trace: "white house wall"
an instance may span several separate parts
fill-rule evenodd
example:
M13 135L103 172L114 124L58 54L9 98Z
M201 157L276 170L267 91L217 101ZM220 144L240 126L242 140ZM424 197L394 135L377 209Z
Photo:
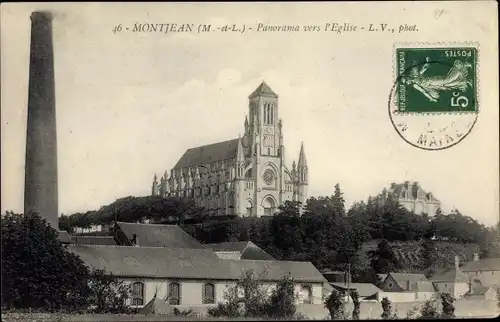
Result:
M144 306L153 299L156 293L157 298L162 299L166 299L168 294L168 284L171 282L178 282L180 285L181 306L210 306L210 304L203 304L202 293L204 283L213 283L215 287L215 303L221 302L225 302L224 296L228 289L236 285L236 281L190 280L162 279L135 279L127 278L121 280L127 283L140 282L144 283ZM312 304L322 304L323 287L322 283L305 283L311 287L313 297ZM296 284L294 290L297 297L297 303L302 303L303 295L301 295L301 286L305 284ZM272 294L272 290L276 287L276 283L267 282L262 285L267 291L268 295Z

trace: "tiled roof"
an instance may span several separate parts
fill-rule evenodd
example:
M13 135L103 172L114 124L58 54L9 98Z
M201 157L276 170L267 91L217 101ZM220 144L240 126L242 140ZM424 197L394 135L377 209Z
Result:
M178 226L174 225L145 224L118 222L116 224L127 237L127 238L132 241L134 233L138 235L139 242L139 246L152 247L188 248L201 249L205 247Z
M173 169L178 169L187 167L191 167L203 164L235 158L237 153L238 143L238 138L212 144L196 147L188 149L179 160Z
M241 259L256 260L275 260L274 258L262 249L250 241L241 241L239 242L233 242L215 243L205 244L205 246L212 249L217 252L217 251L226 252L239 252L241 255Z
M255 274L260 277L264 271L268 273L263 278L263 280L274 281L278 281L289 272L296 282L327 282L323 275L309 262L285 261L273 261L251 260L233 260L229 259L223 261L229 264L234 275L238 277L246 270L250 269L254 270Z
M468 262L460 269L465 272L484 271L500 271L500 258L486 258L475 261Z
M383 291L377 287L373 284L369 283L349 283L349 290L357 290L359 296L364 297L366 297ZM345 283L328 283L331 285L336 288L344 290L348 290L348 285Z
M214 252L208 249L177 249L161 247L137 247L123 246L69 245L68 249L78 255L79 255L85 264L92 268L101 269L121 277L179 278L208 279L227 279L233 275L228 266L221 265L222 261L217 257Z
M405 281L415 282L424 281L428 281L428 279L422 274L399 273L398 273L389 273L400 286L404 286Z
M276 98L278 97L278 95L274 93L270 87L264 82L262 82L257 88L249 97L250 98L252 98L258 96L268 96Z
M452 269L453 270L448 270L440 274L436 274L429 279L433 282L469 282L469 278L460 270Z
M287 274L290 273L297 282L326 282L326 280L310 262L266 261L242 260L220 260L211 249L175 249L163 247L147 247L80 245L69 245L68 250L80 256L84 263L92 268L102 269L117 276L124 277L176 278L199 279L238 280L243 272L248 269L253 269L257 276L262 276L264 281L277 281ZM266 275L260 275L266 270Z
M415 289L413 290L420 292L434 292L436 291L433 284L431 282L425 281L419 281L415 283Z
M71 242L72 244L93 245L116 245L116 243L113 237L111 236L86 236L72 235L71 238Z
M423 193L429 201L438 201L433 195L426 192L422 189L419 185L412 182L408 182L408 184L404 183L398 184L393 183L390 188L389 190L393 193L400 197L403 190L409 191L408 192L408 198L411 199L417 199L418 194L418 190L421 189ZM432 197L429 196L432 195Z

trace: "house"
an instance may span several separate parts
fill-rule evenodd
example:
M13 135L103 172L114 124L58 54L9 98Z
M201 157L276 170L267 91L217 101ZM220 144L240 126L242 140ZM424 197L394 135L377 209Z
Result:
M497 295L496 291L493 287L489 286L488 287L477 285L479 286L472 287L470 292L469 292L464 295L464 298L471 300L495 300Z
M360 300L362 300L373 297L373 296L378 293L383 291L371 283L348 283L350 284L342 283L337 283L329 283L334 289L340 292L346 296L350 296L350 292L357 292Z
M114 230L114 235L117 245L130 246L184 248L203 249L205 247L181 228L176 225L150 224L117 222L115 223Z
M475 253L473 261L465 263L461 269L471 280L479 280L482 286L491 286L495 289L500 287L500 258L488 258L480 259L479 254Z
M383 281L380 287L385 291L392 292L415 291L419 282L428 282L428 279L422 274L398 273L389 273Z
M269 292L276 286L276 282L287 274L291 275L295 282L295 291L298 303L322 304L323 285L327 281L314 266L308 262L220 259L212 249L204 248L187 248L111 246L107 245L67 245L68 250L78 255L89 268L102 269L116 276L121 280L131 285L133 295L130 304L135 307L141 308L155 298L159 298L174 306L195 307L205 307L225 301L224 296L225 292L238 281L242 273L248 269L252 268Z
M438 292L443 293L447 293L451 294L455 298L460 298L469 291L470 285L470 280L468 276L463 273L460 269L459 264L459 257L455 255L455 268L435 275L431 277L431 281Z
M219 258L226 259L236 259L259 260L275 260L274 258L262 249L250 241L242 241L240 242L235 242L213 243L205 244L205 247L212 249L216 254Z
M392 183L389 189L383 191L383 195L386 196L393 195L397 201L408 210L416 213L417 214L425 213L431 215L435 214L441 203L432 193L424 191L418 182L412 182L406 181L403 183Z
M333 283L347 283L348 279L349 279L348 276L347 272L340 271L336 271L326 270L322 272L323 276L327 279L328 282Z

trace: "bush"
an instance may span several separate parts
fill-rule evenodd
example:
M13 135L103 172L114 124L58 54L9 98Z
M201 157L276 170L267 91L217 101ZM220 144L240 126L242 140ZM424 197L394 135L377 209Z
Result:
M442 317L446 319L450 319L455 317L454 312L455 309L453 304L454 300L452 296L448 293L443 293L442 295L441 293L442 307Z
M111 274L107 274L102 270L94 270L91 274L89 281L89 286L91 291L89 301L92 308L91 313L130 313L130 309L127 305L127 301L130 296L130 286L121 281Z
M420 311L421 317L420 315L419 319L435 319L439 318L441 314L438 310L436 305L436 301L434 299L430 299L426 301L425 301L423 306L421 307Z
M270 297L269 302L266 309L266 314L268 317L279 318L291 319L295 315L296 311L295 299L294 292L294 280L290 275L286 275L278 282L276 287Z

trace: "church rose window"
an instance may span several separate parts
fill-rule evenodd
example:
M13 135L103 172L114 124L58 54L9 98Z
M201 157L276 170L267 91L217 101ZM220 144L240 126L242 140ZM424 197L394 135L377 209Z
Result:
M271 185L273 182L274 178L274 174L272 170L268 169L264 171L263 178L264 181L267 185Z

